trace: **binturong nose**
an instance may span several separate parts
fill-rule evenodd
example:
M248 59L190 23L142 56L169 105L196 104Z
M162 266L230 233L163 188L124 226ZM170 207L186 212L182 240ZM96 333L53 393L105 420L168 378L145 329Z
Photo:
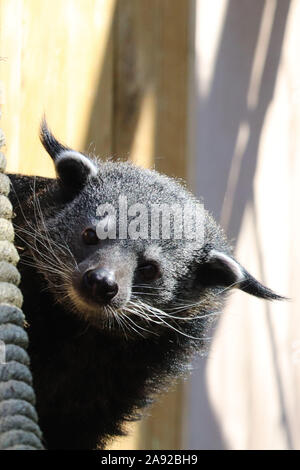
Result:
M108 303L111 299L115 297L118 291L118 285L115 278L114 273L102 267L86 271L83 276L83 283L89 294L96 300L104 303Z

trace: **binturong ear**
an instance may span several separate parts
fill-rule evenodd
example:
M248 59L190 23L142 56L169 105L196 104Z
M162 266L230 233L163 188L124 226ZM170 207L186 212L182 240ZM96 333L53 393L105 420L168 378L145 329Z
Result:
M42 121L40 129L40 138L44 147L53 160L54 162L57 175L62 185L68 190L74 192L78 192L87 182L90 177L98 175L97 174L98 169L96 165L90 158L63 145L57 140L48 128L45 118Z
M228 254L214 250L212 250L206 262L202 263L199 267L198 280L203 287L217 287L238 288L249 294L262 298L272 300L282 300L285 298L276 294L271 290L260 283L252 276L235 260Z

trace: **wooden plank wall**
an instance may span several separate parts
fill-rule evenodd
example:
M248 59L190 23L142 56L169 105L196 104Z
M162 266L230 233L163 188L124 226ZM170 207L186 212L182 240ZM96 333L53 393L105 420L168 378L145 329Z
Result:
M207 206L220 221L236 247L235 256L245 268L267 286L288 297L289 301L269 302L255 298L235 289L230 297L215 329L208 360L198 359L191 383L187 415L188 419L187 446L200 449L300 449L300 334L299 258L300 232L299 206L300 202L300 68L298 59L300 43L300 2L296 0L275 1L225 0L197 0L194 75L197 81L195 88L194 138L195 158L191 170L196 192L203 197Z
M186 120L188 52L188 24L189 0L89 0L0 0L0 68L0 79L3 85L5 102L3 110L2 124L7 140L8 169L12 171L51 176L54 168L38 142L38 125L44 111L51 127L61 140L78 149L92 151L104 156L111 155L131 159L137 164L158 169L169 174L184 177L186 165ZM160 403L132 434L132 438L115 445L125 448L181 448L181 434L182 386L161 399Z

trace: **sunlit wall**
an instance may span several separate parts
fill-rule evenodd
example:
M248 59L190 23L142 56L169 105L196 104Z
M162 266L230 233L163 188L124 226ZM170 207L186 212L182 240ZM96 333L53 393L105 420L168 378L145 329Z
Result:
M237 291L233 294L214 332L209 359L196 361L189 392L186 445L192 448L275 449L300 448L300 410L299 406L300 380L299 256L300 138L300 72L298 59L300 43L300 2L285 0L248 1L244 0L197 0L195 4L195 59L191 69L195 77L191 102L191 149L190 178L197 193L203 196L207 206L223 225L234 245L237 259L262 282L277 292L289 297L289 301L268 303Z

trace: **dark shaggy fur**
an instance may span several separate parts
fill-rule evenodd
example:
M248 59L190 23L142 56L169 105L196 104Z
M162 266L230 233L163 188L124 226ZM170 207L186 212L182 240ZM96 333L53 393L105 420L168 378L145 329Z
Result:
M227 292L232 287L237 287L253 295L269 299L279 298L275 293L264 287L232 258L231 250L222 231L205 210L203 221L203 239L197 242L189 240L125 240L102 240L95 244L85 244L82 235L86 228L95 227L96 210L99 205L106 202L116 205L120 194L127 196L129 205L138 202L150 207L152 203L185 204L196 200L179 182L152 171L138 168L128 163L103 162L72 151L58 142L50 132L44 121L41 131L42 142L54 161L58 178L54 179L16 175L10 175L12 183L11 198L16 214L15 220L16 240L21 256L19 267L22 275L23 307L27 319L30 342L29 350L37 400L37 407L46 447L71 449L103 447L108 439L122 432L122 423L137 416L138 410L146 405L153 394L182 372L194 351L203 351L207 344L207 330L210 323L221 310ZM108 302L102 302L82 281L86 273L104 266L113 274L119 293ZM142 277L150 270L156 274L151 280Z

